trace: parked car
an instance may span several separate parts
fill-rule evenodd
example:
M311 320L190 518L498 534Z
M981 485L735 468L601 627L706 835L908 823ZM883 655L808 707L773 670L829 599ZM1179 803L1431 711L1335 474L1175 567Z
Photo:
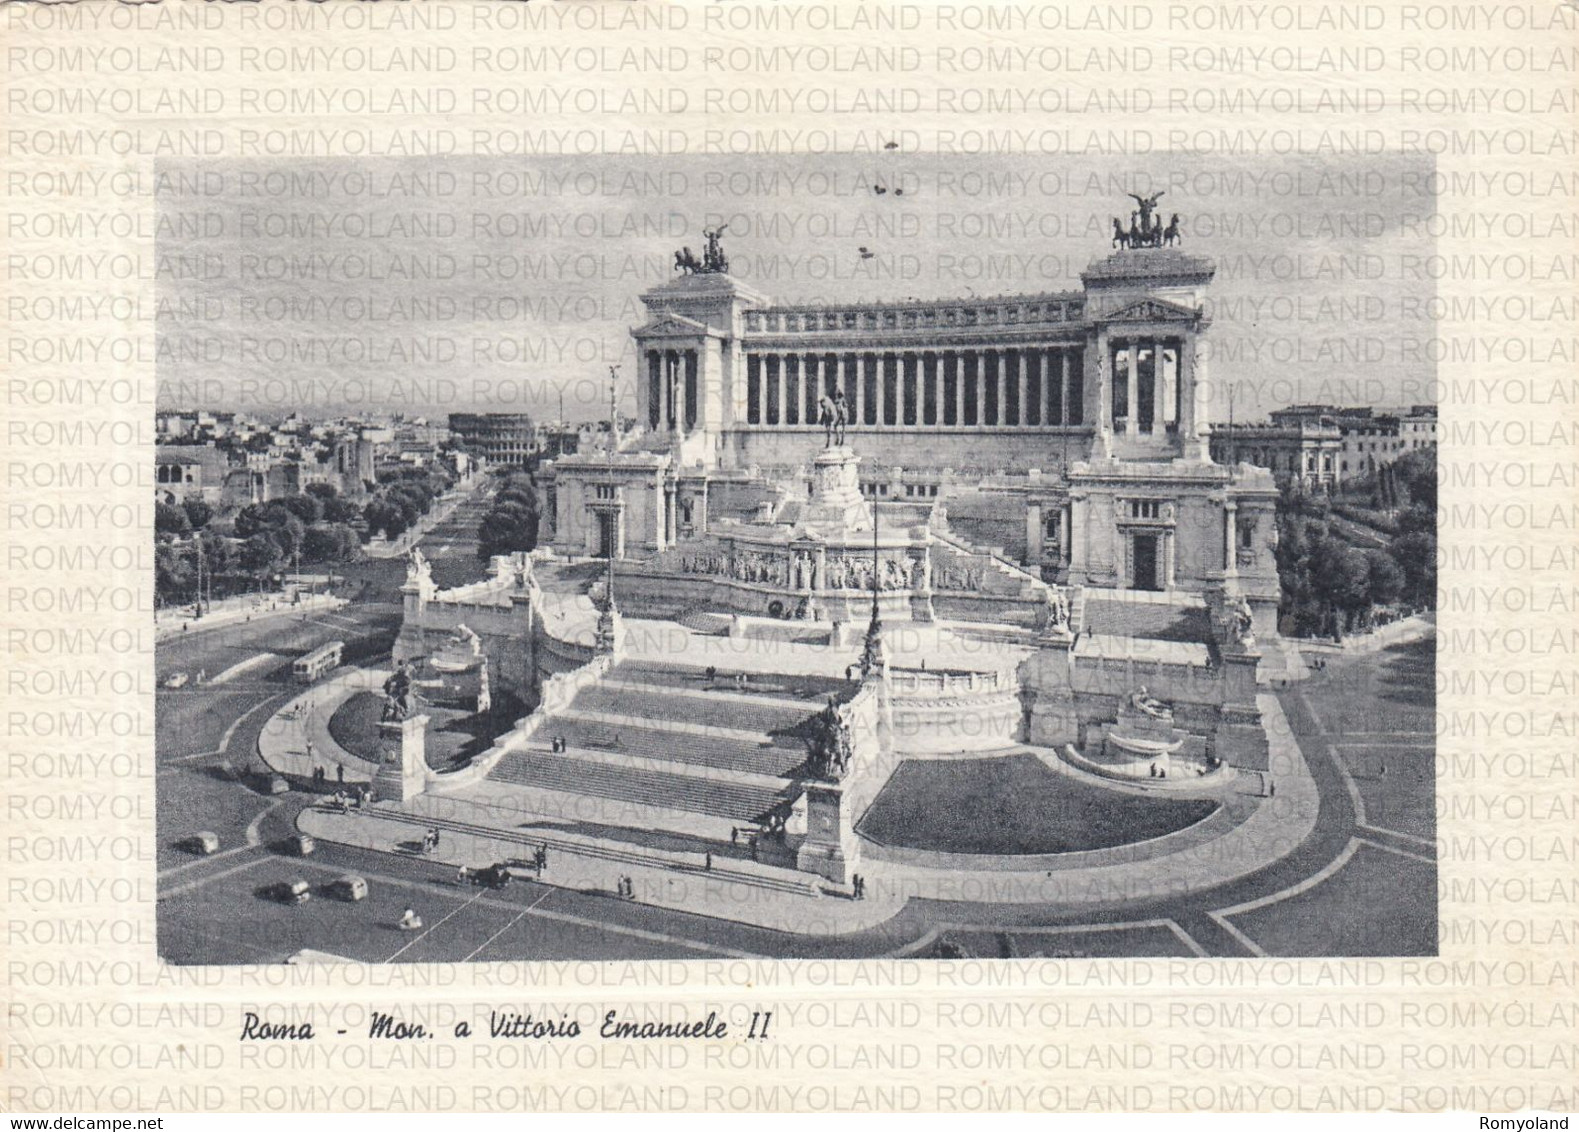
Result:
M368 896L368 887L366 879L356 874L347 874L338 878L331 887L335 893L340 899L350 902L360 901Z
M164 682L164 686L169 689L178 689L186 685L189 679L188 675L184 672L175 672L168 676Z
M190 851L199 855L212 855L218 851L220 844L219 839L215 833L207 831L202 831L186 839L185 845Z
M268 791L271 795L283 794L290 791L290 786L288 780L283 776L278 774L274 774L269 777L267 785Z
M310 900L311 890L308 882L300 878L293 878L274 885L272 893L273 898L282 903L295 904L300 904Z
M294 855L304 857L311 855L315 850L316 846L315 839L310 835L302 833L297 833L290 838L287 843L288 850Z

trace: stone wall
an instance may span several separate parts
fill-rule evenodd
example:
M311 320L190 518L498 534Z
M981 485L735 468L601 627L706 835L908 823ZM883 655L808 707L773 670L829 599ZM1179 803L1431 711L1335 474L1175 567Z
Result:
M1022 715L1018 681L1012 671L937 672L908 670L889 671L893 728L891 744L898 755L1001 749L1019 740Z
M577 669L553 675L542 682L536 708L494 745L462 770L444 774L428 771L429 789L441 792L474 785L484 779L507 753L524 748L549 717L566 708L580 690L603 679L613 664L611 656L597 656Z
M1060 451L1064 441L1059 432L1032 428L1021 430L991 427L884 426L847 428L846 442L866 460L880 466L921 469L970 468L985 473L1005 471L1020 472L1049 466L1049 453ZM731 432L724 447L735 467L744 468L754 464L782 466L807 464L824 446L824 430L820 425L738 429ZM1073 459L1085 458L1090 442L1087 430L1073 431L1068 442Z

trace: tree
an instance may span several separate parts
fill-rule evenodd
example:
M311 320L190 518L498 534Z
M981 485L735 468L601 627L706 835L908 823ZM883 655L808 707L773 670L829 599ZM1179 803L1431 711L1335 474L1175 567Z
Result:
M353 530L344 524L332 524L324 523L308 528L305 534L302 552L304 560L313 563L329 563L342 562L360 551L360 541Z
M275 570L282 560L279 546L269 533L258 532L245 539L242 545L240 559L243 568L257 575L267 574Z
M1410 603L1421 608L1435 608L1437 588L1437 541L1434 532L1412 531L1401 535L1392 543L1392 554L1404 576L1403 594Z
M194 496L184 500L182 506L191 528L200 529L206 526L214 514L213 508L201 498Z
M362 515L361 508L344 498L337 495L324 500L324 506L323 519L328 522L338 524L348 524Z
M156 503L155 520L155 531L162 534L181 535L188 532L190 525L186 512L182 507L160 502Z
M324 507L323 502L312 494L303 494L285 498L279 501L280 505L304 524L313 524L323 519Z
M1369 590L1368 563L1364 556L1338 539L1328 537L1314 544L1308 559L1308 568L1314 594L1323 607L1328 623L1334 622L1333 615L1340 611L1344 613L1346 622L1351 625L1358 614L1368 607L1367 599Z
M410 520L403 509L383 497L377 497L366 505L362 513L370 533L383 532L387 539L396 539L410 527Z
M235 517L233 525L235 535L239 538L246 539L266 529L270 524L265 517L265 511L263 505L253 504L242 508Z
M1368 600L1373 607L1387 605L1397 601L1403 592L1405 576L1392 554L1382 548L1372 548L1365 552L1368 563Z
M156 591L161 600L168 602L184 601L190 594L195 580L195 568L192 556L182 547L170 542L161 542L156 547L155 557Z
M539 517L535 507L515 501L496 504L484 517L478 527L478 558L488 558L494 555L516 552L530 552L537 547Z

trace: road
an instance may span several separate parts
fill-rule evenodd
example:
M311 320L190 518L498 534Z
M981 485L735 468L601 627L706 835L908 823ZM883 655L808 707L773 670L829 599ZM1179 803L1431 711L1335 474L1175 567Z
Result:
M1116 901L1104 912L1055 906L911 901L896 917L872 930L832 939L797 936L529 882L495 892L459 886L451 869L421 859L324 844L307 860L287 856L283 845L307 796L266 794L259 778L235 774L253 763L258 730L295 689L288 679L289 659L332 638L345 640L350 663L374 664L387 655L399 625L398 586L405 573L399 560L367 568L359 599L336 613L232 627L160 645L159 672L205 668L210 676L253 660L226 683L158 691L160 954L173 963L276 962L305 947L371 962L486 959L629 959L742 955L848 958L883 955L1068 956L1333 956L1435 954L1437 925L1434 811L1434 640L1428 639L1365 656L1333 658L1325 671L1278 694L1323 799L1314 832L1283 861L1228 885L1160 900ZM474 529L487 501L470 500L424 540L423 551L446 586L478 577ZM352 905L328 896L328 883L346 871L368 878L370 899ZM266 899L268 886L297 876L315 886L307 903L289 907ZM220 835L220 854L200 859L178 842L202 828ZM401 932L396 923L409 906L426 921L421 932Z

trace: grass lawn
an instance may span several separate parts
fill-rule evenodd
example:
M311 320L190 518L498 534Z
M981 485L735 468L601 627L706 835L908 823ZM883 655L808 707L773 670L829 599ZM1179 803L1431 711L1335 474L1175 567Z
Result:
M1108 848L1154 838L1183 829L1209 816L1218 806L1210 800L1139 797L1088 785L1049 770L1034 755L1025 755L973 760L914 760L903 763L875 800L858 827L863 835L890 846L969 854L1050 854Z

